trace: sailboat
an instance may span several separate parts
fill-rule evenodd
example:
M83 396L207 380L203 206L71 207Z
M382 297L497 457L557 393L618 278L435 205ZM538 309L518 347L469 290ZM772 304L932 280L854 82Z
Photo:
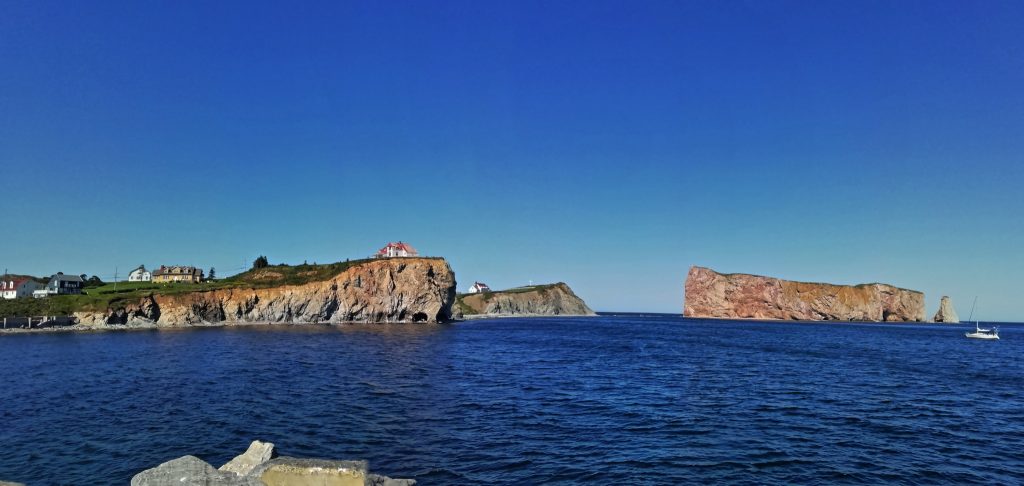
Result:
M975 332L964 333L967 338L993 340L999 340L998 332L998 328L994 327L990 329L980 328L977 319L975 322ZM969 322L973 316L974 309L977 301L977 296L972 305L972 309L968 321Z

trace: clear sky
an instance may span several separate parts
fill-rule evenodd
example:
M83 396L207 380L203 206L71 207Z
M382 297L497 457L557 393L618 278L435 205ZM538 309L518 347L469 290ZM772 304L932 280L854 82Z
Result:
M230 275L262 252L274 263L326 262L366 256L390 240L407 240L426 254L448 257L463 291L476 279L498 288L533 282L566 281L597 310L681 312L683 283L689 266L837 283L886 282L926 292L930 317L943 294L951 295L963 317L978 294L982 319L1024 321L1024 2L1015 1L491 2L44 2L0 1L0 230L4 237L0 266L20 274L89 273L108 279L137 265L194 264Z

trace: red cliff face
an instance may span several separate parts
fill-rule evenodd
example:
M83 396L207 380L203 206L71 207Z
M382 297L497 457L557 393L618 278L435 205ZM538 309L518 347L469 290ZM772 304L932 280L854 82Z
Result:
M925 320L924 293L882 284L866 284L854 286L797 282L745 274L721 274L709 269L695 266L690 269L685 285L684 315L691 317L856 321L921 322Z

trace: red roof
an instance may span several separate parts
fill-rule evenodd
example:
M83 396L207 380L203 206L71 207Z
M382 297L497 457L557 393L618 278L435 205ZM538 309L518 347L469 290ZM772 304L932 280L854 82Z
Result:
M12 279L2 280L4 285L0 290L15 290L25 282L29 280L28 278L18 278L16 279ZM9 286L11 281L15 282L14 283L13 287Z
M388 249L391 248L401 251L403 250L409 253L417 253L415 249L408 244L400 241L398 242L390 242L384 247L379 250L377 254L386 254Z

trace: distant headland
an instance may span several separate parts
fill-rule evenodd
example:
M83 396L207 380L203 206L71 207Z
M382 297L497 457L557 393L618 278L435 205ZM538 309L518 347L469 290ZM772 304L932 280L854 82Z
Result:
M527 286L497 291L492 291L488 286L476 282L467 294L458 294L452 314L457 318L519 316L594 316L595 312L563 282L552 284Z

